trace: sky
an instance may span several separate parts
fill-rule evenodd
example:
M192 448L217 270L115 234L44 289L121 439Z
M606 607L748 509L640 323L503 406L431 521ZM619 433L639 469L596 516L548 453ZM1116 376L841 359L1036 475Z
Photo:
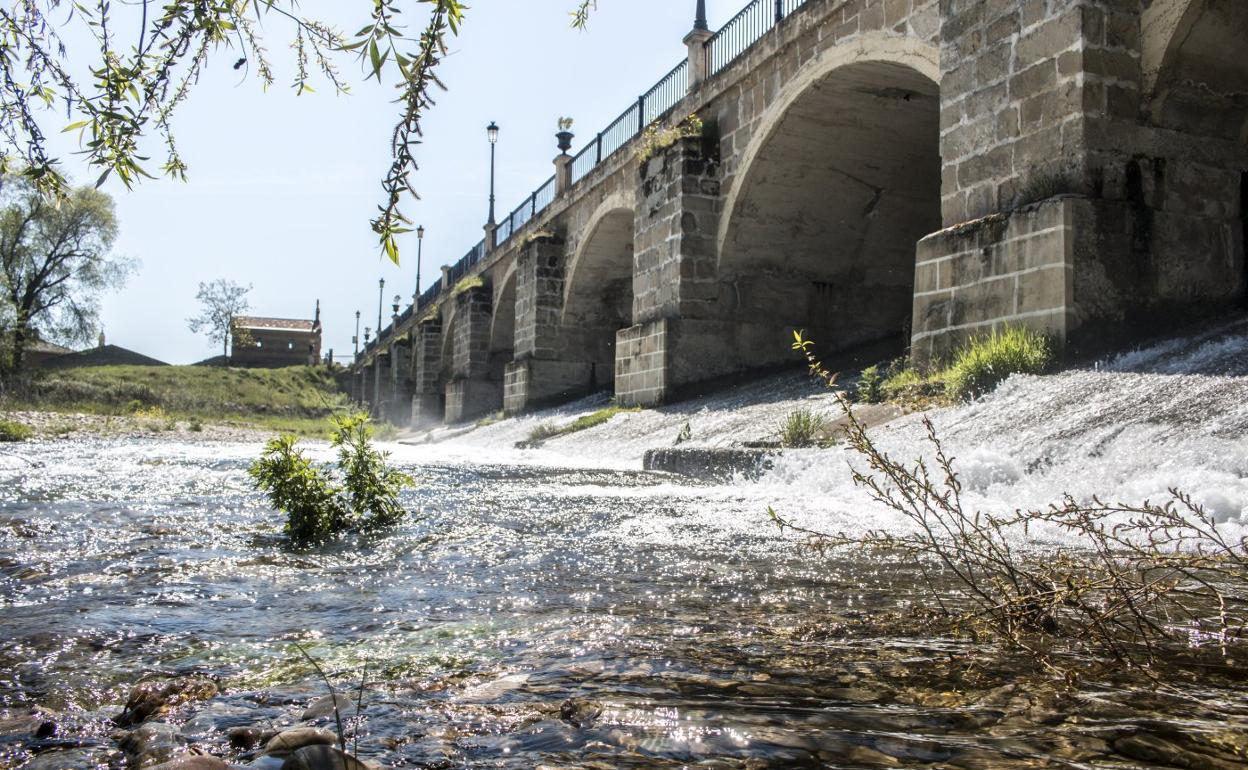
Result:
M114 251L141 263L124 288L103 298L102 321L107 341L179 365L220 354L219 346L189 331L186 320L197 313L197 284L222 278L251 286L251 314L309 319L319 298L325 332L323 350L350 355L357 309L362 313L361 326L377 327L379 282L384 277L384 326L396 293L409 303L416 286L416 235L403 235L401 267L382 258L369 223L383 199L379 182L389 165L389 136L397 114L391 81L363 83L363 74L352 60L343 66L353 93L339 97L318 80L316 93L296 96L291 88L293 53L286 48L290 30L275 20L267 24L269 55L276 65L277 83L267 91L231 68L236 55L226 52L217 57L179 113L174 127L180 151L189 168L189 181L148 180L130 191L111 179L104 187L116 199L120 233ZM481 238L488 211L489 151L485 128L492 119L500 125L496 179L499 217L514 208L552 174L558 118L573 117L576 151L682 59L695 11L695 0L601 0L586 32L571 30L569 14L577 0L472 0L465 24L439 71L446 88L425 118L414 183L422 198L403 207L415 224L425 225L421 278L424 289L440 278L440 265L456 263ZM362 27L371 3L360 0L306 0L301 7L309 17L333 12L344 30ZM730 19L747 0L708 0L708 17L713 30ZM80 182L96 176L75 160L70 134L58 150L70 174Z

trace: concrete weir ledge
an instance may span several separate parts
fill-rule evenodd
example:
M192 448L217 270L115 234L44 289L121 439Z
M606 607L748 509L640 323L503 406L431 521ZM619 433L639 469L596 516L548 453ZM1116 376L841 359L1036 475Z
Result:
M756 479L773 467L774 459L780 452L775 449L720 448L663 448L646 451L642 464L646 471L664 472L711 481L729 481L735 478Z

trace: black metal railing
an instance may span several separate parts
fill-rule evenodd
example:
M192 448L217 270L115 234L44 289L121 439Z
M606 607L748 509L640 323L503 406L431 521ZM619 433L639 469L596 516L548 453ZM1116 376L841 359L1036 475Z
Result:
M717 32L706 44L708 74L713 75L722 71L733 63L767 33L809 0L754 0Z
M639 124L639 132L663 117L687 95L689 87L689 63L687 57L639 99L642 118Z
M654 123L664 118L687 95L689 87L689 62L686 58L634 102L603 130L595 135L573 158L571 170L572 183L578 182ZM707 41L705 51L708 76L726 69L768 32L810 0L753 0ZM556 181L554 176L531 194L499 223L495 235L496 248L504 244L545 211L556 199ZM485 242L481 241L448 270L450 290L485 258ZM404 313L400 321L422 312L437 301L443 292L443 283L439 281L420 295L415 308ZM364 348L363 353L371 352L391 330L387 329Z

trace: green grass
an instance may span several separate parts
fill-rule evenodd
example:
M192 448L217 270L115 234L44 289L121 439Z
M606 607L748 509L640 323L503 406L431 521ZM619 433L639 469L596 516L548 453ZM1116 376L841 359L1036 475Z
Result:
M792 411L779 426L778 432L781 445L787 448L802 448L816 446L824 439L829 423L826 417L810 410L802 408Z
M246 369L181 366L159 367L105 366L38 373L6 400L5 408L125 416L269 430L319 436L327 434L326 416L349 407L333 373L324 367L292 367L280 369Z
M6 419L0 418L0 443L5 442L17 442L24 441L32 437L33 431L30 427L18 422Z
M1054 363L1054 352L1050 339L1041 333L1022 327L1007 327L988 336L971 341L955 354L952 364L943 373L947 394L955 400L971 400L991 391L1009 376L1016 373L1037 374L1049 368Z
M564 426L558 426L552 423L542 423L531 431L527 440L519 443L525 446L536 446L550 439L582 431L605 424L619 414L640 411L637 407L629 408L613 405L583 416Z
M922 408L952 401L968 401L990 392L1011 375L1017 373L1038 374L1047 370L1055 363L1056 357L1050 338L1042 333L1023 327L1008 326L987 336L973 339L957 350L948 365L925 374L900 362L890 365L881 383L871 385L882 394L882 400ZM862 378L869 379L865 370Z

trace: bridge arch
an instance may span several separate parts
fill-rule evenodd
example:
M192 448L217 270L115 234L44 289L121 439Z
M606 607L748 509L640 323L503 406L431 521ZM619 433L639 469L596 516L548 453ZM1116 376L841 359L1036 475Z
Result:
M567 268L560 327L563 331L563 347L593 365L593 378L599 386L613 383L616 332L632 324L633 303L635 211L633 197L618 191L606 199L590 217L583 231L584 235L576 245Z
M1150 120L1160 127L1236 141L1248 141L1248 59L1242 52L1243 41L1248 35L1248 4L1238 0L1154 0L1141 17L1141 71Z
M511 361L514 353L516 318L516 266L514 261L508 267L501 281L494 290L490 323L490 349L491 357L504 356L506 361Z
M720 223L718 246L721 303L750 328L748 343L767 362L780 362L789 353L783 339L794 329L807 329L825 351L885 340L899 353L906 346L914 297L915 249L919 239L941 228L941 162L939 150L939 69L936 49L914 39L870 35L843 50L832 49L797 75L764 115L734 174Z

